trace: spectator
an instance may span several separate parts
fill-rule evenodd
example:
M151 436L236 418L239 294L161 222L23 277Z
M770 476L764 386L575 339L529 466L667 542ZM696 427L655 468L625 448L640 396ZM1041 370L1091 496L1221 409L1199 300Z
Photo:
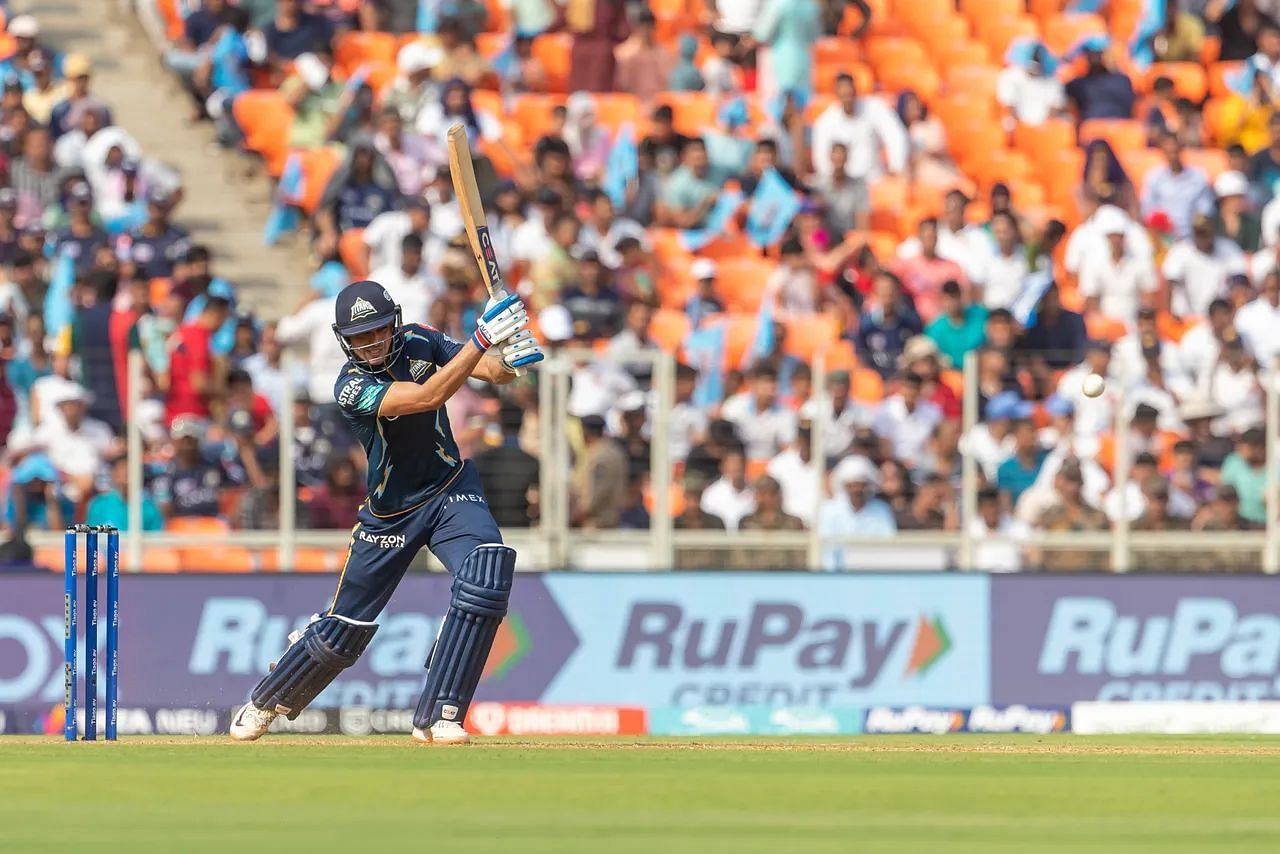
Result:
M769 479L780 487L782 496L782 510L806 524L811 524L823 497L824 475L815 470L812 454L812 422L804 421L799 424L795 441L768 463L766 470ZM831 442L829 438L825 440L827 447L835 451L831 456L836 457L850 444Z
M1167 164L1153 169L1146 177L1141 208L1144 218L1161 212L1167 215L1173 226L1175 236L1181 240L1190 236L1194 219L1200 215L1210 215L1213 211L1212 188L1203 172L1197 167L1185 165L1183 161L1183 145L1174 134L1166 134L1160 139L1159 146Z
M1083 393L1083 381L1091 372L1108 379L1111 375L1111 345L1106 341L1094 339L1085 342L1083 360L1061 374L1056 386L1055 393L1074 407L1077 437L1095 437L1110 429L1114 422L1114 409L1116 398L1113 390L1106 390L1101 396L1090 398Z
M1013 423L1013 452L997 469L997 486L1001 493L1008 496L1010 506L1015 505L1022 494L1036 482L1048 452L1040 445L1034 423L1029 418L1020 418Z
M250 374L241 368L228 371L226 379L226 420L229 427L234 433L252 437L254 446L263 447L274 441L278 433L278 423L270 402L255 390Z
M396 58L397 77L384 94L382 104L385 109L396 109L406 127L416 128L426 111L439 101L439 89L433 80L434 70L444 59L443 52L438 46L421 41L411 41L400 48Z
M65 81L55 81L53 57L43 50L37 49L28 54L28 66L33 76L33 85L24 93L23 104L26 111L37 124L45 125L49 123L54 106L67 98L70 93L70 84Z
M751 370L748 390L732 396L726 400L721 410L721 417L732 423L745 445L746 457L751 460L767 460L773 457L796 436L797 416L778 401L778 372L768 365L759 365Z
M1054 478L1054 503L1039 514L1035 525L1036 529L1048 532L1079 531L1101 531L1107 529L1107 519L1102 513L1085 502L1083 495L1083 475L1080 462L1074 458L1068 458L1059 468ZM1087 569L1097 564L1099 557L1096 552L1083 549L1044 549L1043 562L1045 569L1058 571Z
M241 498L236 509L236 528L243 530L273 531L281 528L280 501L280 473L277 459L273 458L260 463L255 460L251 463L248 458L254 456L253 449L249 448L244 460L260 472ZM295 493L294 523L301 528L310 528L309 505Z
M700 92L705 88L703 80L695 61L699 48L698 38L690 33L683 33L677 41L677 54L675 64L671 71L667 84L667 90L678 92Z
M1244 431L1237 442L1235 451L1224 460L1221 472L1221 485L1235 489L1239 502L1239 515L1257 527L1264 526L1266 519L1265 500L1266 470L1265 434L1263 430L1255 427Z
M762 299L771 299L775 301L777 316L783 319L797 319L811 317L820 311L821 294L816 272L809 261L799 240L793 238L783 242L779 250L779 264L766 280Z
M1153 41L1153 49L1156 59L1161 62L1199 62L1202 54L1202 47L1205 37L1205 20L1186 7L1202 7L1206 5L1194 2L1185 3L1181 0L1166 0L1163 26L1157 33Z
M1125 236L1127 221L1116 208L1107 207L1100 210L1095 221L1095 228L1107 241L1106 252L1089 254L1083 260L1079 276L1079 293L1086 298L1085 306L1086 312L1099 312L1104 316L1132 323L1140 308L1153 306L1159 283L1148 259L1129 251Z
M166 420L170 425L181 416L193 416L199 419L209 419L211 404L215 403L221 392L221 386L211 348L212 334L223 325L229 315L229 302L221 297L211 296L197 319L182 325L170 343L170 380L166 404Z
M518 438L523 414L515 403L503 402L498 413L498 423L501 433L501 445L481 451L475 458L475 465L480 476L485 496L499 526L525 528L532 525L537 515L537 497L539 481L539 461L520 448Z
M661 197L655 208L655 224L677 228L695 228L703 226L718 199L720 188L712 179L705 143L700 139L692 139L684 146L680 167L671 174L663 186Z
M1083 316L1062 306L1061 294L1055 282L1045 291L1036 310L1036 321L1019 340L1018 349L1050 369L1057 370L1077 363L1084 351L1086 335Z
M444 241L433 231L431 206L423 196L412 196L406 200L403 210L389 210L379 214L366 226L361 237L364 253L364 266L368 269L397 268L401 266L401 254L404 238L412 234L420 237L423 247L423 260L430 268L438 268L445 251Z
M720 478L707 487L701 498L703 510L720 518L726 530L737 531L742 519L754 511L756 506L754 493L746 481L746 463L743 448L739 446L730 449L720 460Z
M335 457L326 467L324 482L313 489L308 502L310 525L317 529L348 529L356 524L356 512L362 497L365 493L364 486L360 481L356 466L349 458ZM494 494L485 483L485 490L492 509L498 506L494 499ZM481 469L482 482L484 477L483 469ZM502 523L510 526L516 523Z
M818 524L820 532L824 537L862 536L869 537L891 537L898 532L893 513L884 502L871 496L879 481L875 466L863 456L850 456L842 460L831 474L834 496L823 503L819 513ZM824 550L823 568L827 570L852 569L858 549L844 546L829 546Z
M1152 92L1149 105L1145 108L1145 124L1148 148L1156 146L1163 135L1170 133L1178 134L1180 127L1177 110L1175 85L1172 79L1163 75L1156 78L1152 85ZM1097 141L1106 144L1104 140L1096 140L1090 143L1090 149Z
M334 173L325 189L314 218L317 234L315 245L317 253L323 258L330 259L336 256L340 235L348 230L366 228L379 216L395 207L397 196L397 188L394 176L385 160L379 156L370 140L360 140L350 148L346 160Z
M709 419L706 409L693 403L693 396L697 380L697 371L686 364L678 363L676 367L674 405L669 416L670 438L669 452L674 460L687 460L695 443L701 441L708 431Z
M882 378L890 378L896 369L896 363L908 339L922 332L921 324L910 304L901 295L901 283L892 273L882 272L874 277L872 296L864 304L855 339L855 348L862 363L878 372Z
M1235 532L1256 529L1256 525L1241 515L1240 508L1240 497L1235 487L1226 484L1217 486L1211 500L1199 509L1191 524L1191 531L1230 531ZM1220 558L1215 564L1215 568L1221 566Z
M1209 306L1207 319L1192 327L1184 334L1178 344L1178 353L1181 369L1197 383L1217 365L1222 342L1228 337L1235 337L1237 333L1233 326L1233 308L1224 298L1213 299Z
M701 505L707 482L706 476L699 472L686 472L683 483L683 506L680 513L673 519L673 527L677 530L707 530L724 531L724 522L718 517L707 512ZM720 550L701 548L678 548L675 555L676 569L709 569L724 565L724 555Z
M531 38L549 30L555 22L556 14L556 6L553 0L501 0L500 6L511 10L515 32L520 35Z
M1005 110L1004 127L1011 128L1014 122L1038 127L1051 118L1066 114L1066 90L1054 73L1056 63L1043 45L1036 44L1025 63L1006 66L997 77L996 97L999 103Z
M611 338L605 352L610 359L626 361L626 357L642 351L653 352L656 348L650 330L653 317L653 308L644 302L634 302L627 307L623 330Z
M401 309L403 322L429 325L429 311L432 303L443 296L444 288L442 280L438 277L425 275L423 240L418 234L410 233L402 239L399 264L395 267L387 266L372 271L369 278L384 286Z
M894 266L894 271L900 279L906 292L910 295L921 318L931 320L938 315L941 287L947 281L956 281L963 287L969 285L966 274L959 264L939 255L939 233L938 220L926 217L918 226L917 234L921 254L898 260Z
M24 220L37 220L43 215L45 208L57 202L60 176L52 156L52 141L48 130L37 127L27 131L22 147L22 156L9 164L9 182L18 195L18 209L20 218Z
M755 509L741 520L740 529L744 531L803 531L805 526L802 520L784 511L782 491L778 482L767 474L757 479L754 485ZM805 566L805 555L797 550L744 550L739 554L738 567L744 569L799 569Z
M943 373L944 363L936 344L928 336L920 335L908 340L899 361L900 372L916 375L921 381L921 398L935 404L947 419L958 420L961 416L961 402L959 397L944 380Z
M92 194L88 184L78 180L70 189L67 202L68 224L55 230L47 239L47 252L52 258L67 257L74 263L77 275L84 275L94 267L98 250L109 245L109 236L94 224L91 218L92 206Z
M1121 217L1125 224L1126 248L1131 254L1154 261L1155 256L1151 236L1145 226L1116 206L1102 205L1087 220L1073 230L1067 240L1062 261L1064 269L1070 274L1078 274L1085 258L1096 253L1103 253L1108 250L1107 239L1099 229L1099 223L1105 224L1109 218Z
M1263 279L1260 296L1237 311L1234 320L1234 325L1249 351L1259 364L1271 369L1280 350L1280 272L1272 270Z
M1095 139L1086 146L1084 169L1078 195L1078 203L1083 216L1092 216L1099 206L1115 206L1130 214L1137 211L1136 195L1131 181L1108 142L1103 139Z
M565 27L572 36L568 84L567 91L607 92L615 89L615 48L629 38L631 32L623 0L586 0L564 8Z
M567 103L567 118L564 135L564 139L568 146L574 173L579 180L596 181L601 177L612 146L612 135L608 128L598 122L597 108L593 97L586 93L573 93Z
M946 129L937 118L930 115L922 100L914 91L906 90L899 95L897 102L897 114L907 133L909 149L908 165L912 182L942 185L955 182L961 177L947 153Z
M1203 379L1199 390L1227 413L1217 427L1241 431L1263 423L1263 394L1259 385L1255 366L1239 336L1223 341L1218 364Z
M298 363L293 363L288 374L282 361L283 348L277 335L277 324L268 322L263 328L258 352L245 359L241 367L250 374L253 385L268 401L273 412L278 416L283 406L290 405L295 389L306 388L306 370Z
M193 77L203 61L213 36L222 25L223 17L227 7L226 0L202 0L183 20L183 33L175 40L171 41L163 57L166 66L181 78L189 88L192 84Z
M711 39L712 52L699 68L704 91L715 97L742 92L742 70L734 60L735 39L727 33L712 30Z
M152 480L153 497L167 518L178 517L213 517L219 514L219 495L227 480L221 468L206 460L201 453L201 440L205 433L205 423L191 417L180 417L171 425L175 452L172 466Z
M930 472L923 476L904 512L895 514L896 524L899 530L954 530L958 522L957 507L953 488L947 478L935 472Z
M421 193L444 159L442 151L433 152L427 140L420 135L406 131L399 112L393 108L384 107L378 118L378 130L373 139L374 146L391 168L395 175L397 188L402 196L413 197Z
M606 436L603 418L597 415L589 415L581 419L581 423L585 445L573 472L573 521L576 526L586 529L610 529L615 528L625 500L627 461L626 456L613 439Z
M813 0L766 0L760 6L751 35L757 50L758 79L757 86L760 97L767 101L784 92L801 92L807 94L812 88L814 43L823 35L820 4Z
M922 458L929 439L937 425L945 417L940 408L932 402L922 398L922 380L916 373L903 373L896 393L885 398L877 409L872 424L873 430L881 441L887 453L900 460L910 463Z
M444 56L432 71L437 81L459 80L469 88L479 85L491 76L492 69L489 63L477 50L473 33L469 32L458 17L448 16L441 19L436 29L436 39Z
M891 108L874 98L859 99L852 76L841 73L835 83L836 101L820 114L813 125L811 147L814 170L820 179L827 179L835 171L831 158L832 145L839 143L844 145L848 153L845 169L849 177L857 181L870 182L879 175L882 155L889 173L900 174L905 170L909 151L907 133Z
M940 292L938 316L923 331L935 343L942 354L955 366L963 366L966 354L980 347L985 341L985 324L988 312L984 306L966 302L958 282L950 280L943 283Z
M1278 181L1280 181L1280 113L1271 113L1268 119L1267 126L1269 144L1252 154L1249 159L1248 173L1252 194L1256 199L1271 200L1262 211L1262 237L1265 245L1272 246L1277 242L1277 230L1280 226L1280 205L1274 202Z
M634 95L642 102L649 102L657 95L667 90L671 73L675 66L675 58L667 48L656 39L654 15L645 7L641 7L635 18L635 28L626 44L619 48L619 56L613 84L614 89Z
M92 98L80 100L67 114L68 130L58 138L54 146L54 161L64 170L73 170L84 171L84 153L91 139L104 130L107 113L105 104ZM93 149L101 152L101 141L109 138L126 136L123 131L113 127L93 145Z
M529 276L532 288L531 302L534 309L541 309L549 305L562 301L562 294L580 284L579 266L571 254L573 246L577 243L580 231L580 223L576 216L566 211L556 215L550 224L549 234L551 239L549 250L534 263Z
M1162 271L1168 283L1169 297L1168 309L1177 317L1204 316L1212 300L1226 294L1228 276L1245 273L1245 258L1239 247L1230 239L1216 236L1213 221L1206 216L1198 216L1193 223L1191 240L1178 240L1169 251L1163 263Z
M624 216L618 216L608 195L599 190L589 193L590 213L579 232L579 245L597 251L601 261L606 267L615 270L624 264L620 250L621 242L627 238L633 238L646 250L651 248L649 235L640 224Z
M1010 308L1023 290L1023 280L1031 271L1016 219L1009 212L1001 212L993 215L991 222L991 232L995 242L995 251L988 261L982 276L982 292L984 305L989 308Z
M1217 198L1217 210L1215 216L1215 229L1218 236L1226 237L1234 242L1245 252L1257 252L1261 242L1261 227L1259 218L1249 210L1247 199L1249 184L1245 176L1239 172L1230 171L1221 173L1214 182L1214 191Z
M704 320L725 310L724 305L717 293L716 280L718 270L715 260L700 258L695 260L691 266L690 271L695 283L695 292L686 302L685 311L689 319L691 328L697 329Z
M575 337L593 340L610 338L618 333L622 327L623 310L622 303L617 293L608 280L608 272L592 249L575 251L578 271L576 284L571 284L561 293L559 302L567 308L573 320Z
M1085 73L1066 84L1065 93L1076 109L1079 121L1084 122L1093 119L1128 119L1133 116L1136 97L1131 82L1126 74L1116 70L1108 48L1091 43L1086 45L1084 52L1088 67Z
M281 83L280 92L294 112L289 133L289 147L303 149L317 148L343 139L350 127L356 91L341 84L332 78L332 56L326 53L304 53L294 61L294 73Z
M128 494L128 455L120 454L110 461L110 488L97 494L88 502L85 522L92 526L111 526L121 531L129 531ZM148 532L162 531L164 527L164 520L159 508L151 496L144 493L141 497L141 508L142 530Z
M116 440L109 425L88 416L89 394L74 381L59 385L56 396L44 402L55 406L59 417L40 424L36 433L39 444L45 448L49 459L59 473L62 494L76 503L93 495L94 481L108 452L123 450L122 443Z
M117 241L117 251L121 258L132 262L143 279L168 278L173 274L175 264L185 257L190 247L189 235L185 230L171 223L170 216L176 201L175 195L165 188L157 187L149 191L147 198L147 221Z
M307 54L315 54L328 50L333 34L331 25L321 16L303 10L303 0L277 0L275 16L271 23L262 28L269 63L278 66Z
M1114 351L1115 375L1134 388L1137 396L1142 396L1144 382L1151 388L1166 388L1181 399L1194 391L1194 384L1184 369L1177 346L1174 342L1161 339L1157 325L1157 314L1154 308L1146 306L1137 310L1135 327L1116 343Z
M30 527L43 530L56 531L61 530L76 517L74 503L59 492L57 471L44 453L37 452L26 455L12 468L7 517L10 529L18 538Z
M1028 539L1031 533L1029 527L1004 509L999 491L993 488L980 489L977 498L977 515L970 521L970 536L976 541L975 566L987 572L1015 572L1021 569L1023 561L1020 543Z
M837 235L843 235L852 230L866 231L870 226L870 200L867 181L852 178L847 171L848 147L842 143L834 143L830 150L832 169L830 176L818 179L817 188L821 194L827 210L826 225Z

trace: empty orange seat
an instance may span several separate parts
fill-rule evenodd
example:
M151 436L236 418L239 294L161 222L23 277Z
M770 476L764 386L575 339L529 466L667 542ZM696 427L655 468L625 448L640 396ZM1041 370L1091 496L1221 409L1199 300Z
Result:
M663 263L673 265L687 265L692 263L692 254L683 244L681 230L669 228L651 228L648 232L653 248L654 253Z
M1159 77L1166 77L1170 79L1178 96L1188 99L1198 104L1203 101L1208 91L1208 78L1203 67L1196 62L1169 62L1165 63L1154 63L1141 78L1144 91L1149 91Z
M1046 47L1056 56L1061 56L1067 53L1069 49L1082 39L1092 35L1105 35L1109 32L1106 23L1101 16L1091 13L1069 12L1046 18L1043 24L1043 36Z
M946 89L952 95L962 94L967 98L994 105L997 81L999 72L996 68L988 66L956 66L948 68L946 78Z
M1057 14L1062 12L1066 4L1067 0L1028 0L1027 6L1029 12L1039 18L1043 19L1052 17Z
M545 33L535 38L532 47L532 55L542 64L547 76L547 90L553 92L566 92L571 59L572 45L572 36L567 33Z
M851 374L851 395L854 399L865 402L878 402L884 398L884 385L883 380L877 372L868 368L855 368Z
M224 546L212 546L199 548L178 548L182 571L240 573L253 572L258 567L255 558L250 549Z
M813 56L815 63L851 63L860 62L863 57L863 51L859 42L840 37L821 37L813 44Z
M674 354L680 351L690 330L690 321L684 311L673 308L663 308L655 311L650 328L650 334L653 339L664 352Z
M329 182L341 161L342 157L337 148L323 147L300 152L304 191L298 206L307 214L313 214L318 206Z
M1146 132L1141 122L1131 119L1091 119L1082 123L1080 130L1080 141L1083 146L1096 139L1106 140L1117 155L1124 151L1146 147Z
M958 5L960 12L973 21L989 18L1005 18L1023 13L1023 0L960 0Z
M293 559L288 566L282 566L279 550L274 548L266 549L258 553L258 565L261 570L269 571L322 572L331 572L339 570L345 556L345 551L312 547L295 548Z
M1228 160L1226 152L1220 149L1187 149L1183 152L1184 164L1200 168L1211 181L1228 168Z
M616 131L622 124L631 123L637 126L636 133L640 134L639 123L642 117L639 101L635 96L625 93L600 93L593 96L597 111L597 120L600 124L608 127Z
M1011 151L995 150L990 157L979 152L967 161L969 173L983 190L989 189L995 183L1013 183L1033 180L1036 169L1027 155L1020 151Z
M364 229L354 228L343 232L339 241L339 255L353 280L358 280L366 278L369 272L366 265L363 239Z
M839 338L841 327L838 317L832 314L820 314L785 321L786 334L783 343L783 349L785 353L801 359L808 363L812 363L817 354L827 351Z
M927 55L922 44L914 38L904 37L883 37L869 39L866 46L867 60L878 72L888 66L908 64L923 65L928 63Z
M1039 125L1018 124L1013 131L1013 146L1026 154L1034 161L1039 161L1043 156L1058 150L1068 149L1075 145L1075 131L1070 121L1066 119L1051 119Z
M476 47L481 56L489 61L504 51L511 42L510 34L503 32L486 32L477 34L475 41Z
M334 47L335 66L345 75L349 75L362 65L374 62L394 65L398 49L397 37L390 33L365 31L346 31L336 39Z
M757 315L728 314L723 322L726 324L725 337L725 369L736 369L743 366L744 361L755 341L759 327Z
M919 62L914 61L889 62L877 69L877 77L883 89L894 92L912 89L924 103L932 103L941 87L941 79L932 66L926 62Z
M551 130L553 107L565 104L566 97L562 95L543 95L525 94L517 98L512 113L525 135L525 139L537 140Z
M948 138L948 147L957 161L967 169L968 164L987 160L1005 149L1005 134L1001 128L987 122L976 122L971 124L951 129Z
M1039 172L1043 177L1049 200L1057 204L1072 208L1076 207L1075 191L1080 184L1083 172L1084 154L1079 148L1067 148L1043 155L1037 162Z
M715 259L737 259L756 258L760 257L760 251L743 233L721 235L697 251L697 256Z
M267 162L273 175L278 175L288 151L288 137L294 114L292 109L279 92L266 90L250 90L237 96L232 107L234 117L245 136L245 145L248 149L260 153Z
M834 342L825 351L820 354L824 371L829 374L839 371L852 373L857 367L858 361L851 341L842 339Z
M1030 16L1014 12L1006 16L996 14L970 19L973 24L976 38L987 46L993 57L998 59L1004 56L1010 44L1017 38L1039 38L1039 28L1036 20Z
M884 176L870 186L871 216L871 225L873 229L900 235L900 221L909 201L909 186L905 179L892 176Z
M151 573L176 573L182 569L182 563L181 556L177 549L147 546L143 548L141 571Z
M1159 150L1154 148L1138 148L1118 153L1121 163L1134 186L1140 190L1144 184L1148 173L1165 163L1165 158Z
M963 39L949 39L944 43L930 46L931 52L940 67L947 71L954 67L965 66L985 66L990 64L990 52L986 45L978 41Z
M690 135L701 135L707 128L716 126L716 103L712 95L700 92L664 92L656 96L654 100L655 105L669 105L673 111L673 125L678 132Z
M894 13L910 24L913 30L918 32L922 29L927 29L930 24L951 15L955 14L953 0L909 0L909 2L900 2L895 4Z
M166 522L165 530L171 533L180 534L205 535L220 535L229 532L229 527L226 521L217 517L209 517L185 516L183 517L173 517Z
M716 283L717 292L724 301L727 309L732 312L752 313L757 311L768 280L776 267L773 262L759 258L727 258L719 261Z

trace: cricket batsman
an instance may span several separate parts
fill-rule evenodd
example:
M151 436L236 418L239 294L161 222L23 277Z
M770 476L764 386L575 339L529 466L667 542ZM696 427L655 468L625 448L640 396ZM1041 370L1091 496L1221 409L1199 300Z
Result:
M359 508L348 552L330 607L290 637L290 645L232 720L230 736L246 742L260 738L279 714L294 719L341 671L355 663L377 631L376 620L420 549L427 546L453 575L451 602L427 662L427 682L415 712L413 738L421 743L462 744L470 740L462 725L499 626L507 611L517 553L505 545L484 497L475 465L461 459L444 407L469 377L500 384L511 382L516 369L540 362L545 356L527 328L528 313L517 295L491 297L468 343L462 344L429 327L401 323L401 309L382 286L370 280L349 284L337 297L333 329L348 359L335 385L335 398L368 455L368 496Z

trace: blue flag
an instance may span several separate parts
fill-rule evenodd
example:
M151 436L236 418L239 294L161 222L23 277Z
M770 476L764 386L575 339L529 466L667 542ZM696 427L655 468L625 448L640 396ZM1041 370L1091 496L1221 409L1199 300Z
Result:
M300 220L298 210L295 206L302 197L304 190L304 179L300 155L295 152L289 155L278 185L276 197L268 215L264 231L264 243L268 246L275 246L282 234L294 231L298 228Z
M1143 6L1139 22L1130 44L1130 54L1136 66L1143 70L1147 69L1155 59L1154 50L1154 38L1164 28L1166 19L1166 4L1160 0L1143 0Z
M416 28L419 33L432 33L436 31L439 15L439 0L419 0L417 9Z
M761 247L770 246L780 241L787 228L801 209L801 202L798 196L774 168L769 168L764 174L752 196L748 212L746 231L752 242Z
M48 290L44 302L44 316L47 336L56 337L70 322L74 312L72 297L72 290L75 280L75 262L64 250L58 254L54 261Z
M690 333L685 340L685 352L690 364L699 374L692 397L695 406L706 407L719 403L724 396L724 381L726 338L726 321L722 320L705 324Z
M764 293L761 299L757 314L756 333L751 347L744 354L741 369L746 370L757 361L767 358L773 351L777 344L774 326L774 295L770 293Z
M721 194L702 228L685 230L681 234L681 244L688 251L695 252L723 234L729 222L741 205L743 197L741 193L736 191L726 191Z
M638 150L635 139L634 129L631 123L624 123L619 129L608 156L602 183L602 188L611 200L615 208L621 210L625 205L626 185L638 176Z
M1054 282L1055 278L1052 265L1048 265L1043 269L1032 272L1023 279L1020 292L1010 306L1010 312L1023 327L1029 329L1035 325L1037 307L1044 294Z

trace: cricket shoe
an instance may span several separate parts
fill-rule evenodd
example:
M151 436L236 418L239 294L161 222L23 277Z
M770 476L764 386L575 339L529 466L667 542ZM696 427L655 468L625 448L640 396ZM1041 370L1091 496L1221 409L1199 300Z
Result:
M257 740L266 733L278 714L277 712L259 709L250 701L244 705L233 718L229 733L232 738L239 741L250 741Z
M423 744L457 745L469 744L470 736L462 726L455 721L439 720L426 730L415 727L412 734L413 740Z

